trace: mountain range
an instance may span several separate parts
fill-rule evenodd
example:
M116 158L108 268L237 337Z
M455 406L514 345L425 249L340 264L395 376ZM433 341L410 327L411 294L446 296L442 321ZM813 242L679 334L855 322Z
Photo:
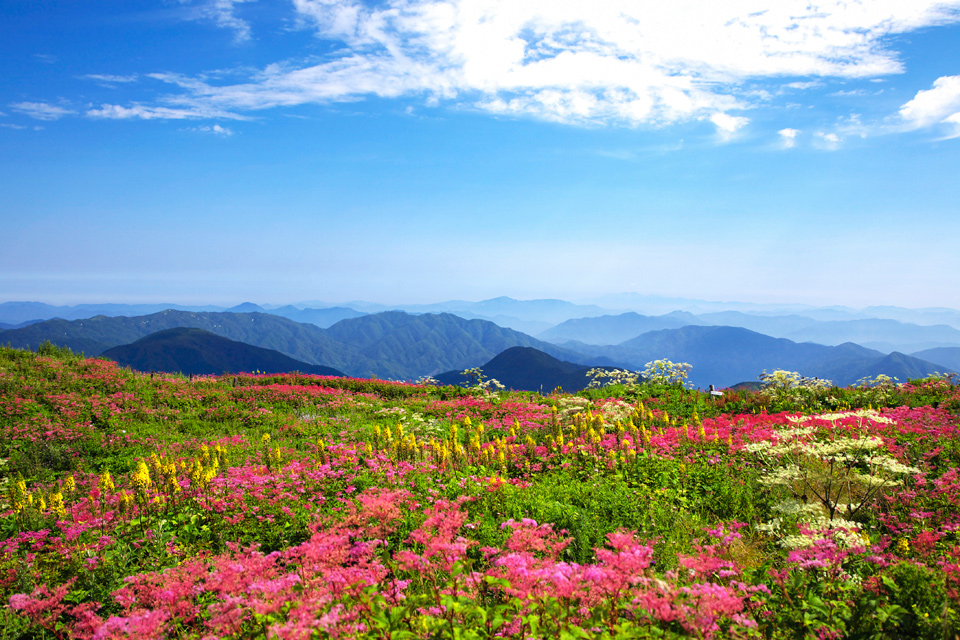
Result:
M690 381L703 389L712 384L721 387L755 379L763 370L786 369L845 385L883 373L904 380L956 368L895 352L890 355L852 343L830 346L776 338L738 327L689 325L646 332L615 345L592 345L572 340L556 345L484 320L468 320L448 313L414 315L393 310L344 319L325 329L265 313L166 311L139 317L97 317L74 321L50 320L0 333L0 343L34 349L45 340L91 355L99 355L113 347L131 343L156 332L179 327L201 328L225 338L276 351L304 363L332 367L351 376L409 379L485 365L511 347L528 347L576 366L614 366L639 370L649 361L664 358L693 365ZM686 320L684 313L668 314L676 323ZM930 353L948 358L953 352L936 350ZM547 376L544 388L555 386Z
M383 305L359 301L337 305L314 301L282 306L245 303L232 307L178 307L170 305L133 305L113 304L57 306L28 302L9 302L0 304L0 330L18 328L23 325L58 317L69 320L93 318L98 315L136 317L169 309L198 312L266 313L327 329L341 320L390 311L402 311L415 315L447 313L466 319L485 320L557 345L570 340L599 345L618 344L648 331L679 328L692 325L741 327L774 337L832 345L852 342L886 353L912 353L938 348L960 347L960 311L949 309L906 309L895 307L874 307L858 310L841 307L807 307L800 305L753 305L738 303L712 303L680 299L626 295L603 298L604 304L652 308L674 305L668 314L643 315L636 309L618 309L596 304L578 304L556 299L522 300L502 297L476 302L456 300L432 304Z
M333 368L301 362L275 351L224 338L203 329L180 327L153 333L132 343L107 349L100 356L140 371L151 372L157 371L197 375L215 375L244 372L283 373L295 372L329 376L344 376L342 372Z
M46 340L94 357L113 347L128 344L158 331L180 327L200 328L229 339L276 351L303 362L336 368L352 376L397 379L414 379L452 369L464 369L485 362L511 346L530 346L560 358L576 361L584 356L486 321L465 319L449 314L414 315L393 311L342 320L326 329L265 313L167 311L135 317L97 317L71 321L55 319L0 333L0 343L19 348L35 349Z
M679 328L647 332L617 345L590 345L568 341L561 346L589 355L614 359L632 369L642 369L645 363L658 359L689 363L692 367L689 380L695 386L705 388L711 384L721 388L744 381L755 380L761 372L782 369L799 372L806 376L828 379L842 386L853 384L862 378L885 374L904 381L942 371L944 367L915 357L899 353L886 354L851 343L832 346L809 343L799 343L783 338L776 338L738 327L716 326L687 326Z
M679 328L692 325L707 326L727 326L745 328L773 337L786 338L796 342L813 342L825 345L836 345L852 342L887 353L897 351L912 352L934 348L960 346L960 329L943 324L924 326L887 319L816 320L798 315L762 316L733 311L706 313L698 315L682 311L675 311L661 316L647 316L631 312L622 314L573 319L561 323L536 335L543 340L559 344L572 340L597 345L619 344L648 331Z

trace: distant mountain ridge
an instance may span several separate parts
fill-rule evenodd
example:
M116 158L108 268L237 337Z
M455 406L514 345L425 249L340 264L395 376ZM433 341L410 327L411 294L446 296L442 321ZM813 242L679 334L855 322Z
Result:
M868 319L833 321L819 321L801 316L762 316L730 311L698 315L685 312L676 311L659 316L646 316L632 312L569 320L538 334L539 339L559 344L573 340L589 344L606 345L618 344L649 331L680 328L684 326L722 326L741 327L773 337L786 338L796 342L813 342L825 345L835 345L852 342L888 353L895 351L911 352L936 347L960 346L960 330L947 325L934 325L924 326L887 319Z
M329 376L345 376L338 369L301 362L276 351L254 346L219 336L203 329L179 327L153 333L132 343L108 349L99 355L140 371L151 372L157 371L198 375L215 375L246 372L281 373L295 372Z
M577 360L580 355L512 330L479 320L466 320L450 314L411 315L401 312L389 312L342 320L327 329L264 313L192 312L168 311L133 318L100 316L76 321L52 320L1 333L2 342L14 347L33 349L46 340L94 356L116 346L128 344L155 332L178 327L200 328L226 338L277 351L299 361L332 367L354 376L412 379L446 370L476 366L512 346L532 346L561 358Z
M199 328L233 340L276 351L305 363L331 367L352 376L408 379L479 366L512 347L532 347L562 361L583 365L600 365L642 369L646 362L662 358L692 363L691 381L697 386L724 386L755 379L764 370L787 369L846 385L881 373L905 380L952 368L899 353L887 354L852 343L833 346L795 342L736 327L689 325L677 328L650 331L615 345L591 345L570 340L558 346L484 320L468 320L449 313L413 315L395 310L340 320L326 329L267 313L189 312L171 310L139 317L97 317L75 321L51 320L0 333L0 343L33 350L45 340L96 356L112 347L130 343L158 331L179 327ZM689 313L666 314L669 322L683 322ZM620 320L647 322L642 316L625 314Z
M703 389L712 384L723 388L744 381L755 380L763 370L787 369L808 376L828 379L841 386L853 384L862 378L882 373L903 380L924 376L943 370L942 366L898 353L886 354L851 343L834 346L795 342L782 338L776 338L738 327L708 326L688 326L678 329L667 329L648 332L618 345L607 346L563 344L570 349L576 348L586 356L602 356L622 362L632 369L640 369L648 362L661 358L691 364L690 383Z
M960 347L948 347L946 348L935 348L925 350L910 354L914 357L932 362L942 366L946 369L954 371L960 371Z

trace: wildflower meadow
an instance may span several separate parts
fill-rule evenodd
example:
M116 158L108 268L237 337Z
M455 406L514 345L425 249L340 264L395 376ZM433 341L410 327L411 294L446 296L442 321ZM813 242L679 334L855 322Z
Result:
M762 391L701 392L684 387L686 366L652 362L653 376L597 374L595 384L576 395L502 391L476 371L474 388L289 374L204 377L138 373L45 344L38 353L0 348L0 635L7 638L579 638L960 638L960 386L946 375L900 383L883 377L843 389L781 371L766 376Z

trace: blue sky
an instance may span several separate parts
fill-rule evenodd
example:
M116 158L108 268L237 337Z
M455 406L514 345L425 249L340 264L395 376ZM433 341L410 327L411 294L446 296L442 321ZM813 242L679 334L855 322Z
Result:
M495 297L588 299L619 292L753 302L960 307L960 2L718 2L393 0L163 0L116 3L9 0L0 7L0 123L0 301L213 303L371 300L390 303Z

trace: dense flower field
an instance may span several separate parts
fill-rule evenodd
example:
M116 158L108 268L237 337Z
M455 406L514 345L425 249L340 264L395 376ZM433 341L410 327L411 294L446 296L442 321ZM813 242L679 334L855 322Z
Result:
M942 377L900 385L732 392L720 399L672 384L614 385L573 396L488 391L303 375L199 377L144 375L48 348L43 355L0 348L0 601L3 638L327 637L332 638L959 638L960 630L960 388Z

